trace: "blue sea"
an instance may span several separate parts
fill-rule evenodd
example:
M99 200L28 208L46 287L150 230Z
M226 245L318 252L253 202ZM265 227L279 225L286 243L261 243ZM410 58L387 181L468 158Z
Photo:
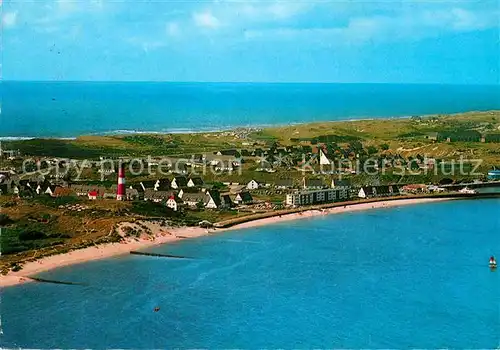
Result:
M451 113L500 109L500 88L497 84L492 86L472 85L365 84L290 84L198 83L114 82L26 82L4 81L1 85L2 106L0 138L53 137L59 138L74 137L84 134L119 134L131 132L178 132L228 129L239 126L253 126L282 125L305 122L388 117L405 117L415 115Z
M500 255L499 217L500 199L450 201L372 210L284 222L257 228L230 231L207 237L156 247L150 251L193 257L190 261L129 255L62 268L41 274L45 278L84 283L84 285L63 285L34 283L3 289L1 303L2 329L1 348L135 348L351 348L460 348L491 349L500 346L500 271L489 271L488 260L490 255ZM155 306L160 306L160 312L152 312Z

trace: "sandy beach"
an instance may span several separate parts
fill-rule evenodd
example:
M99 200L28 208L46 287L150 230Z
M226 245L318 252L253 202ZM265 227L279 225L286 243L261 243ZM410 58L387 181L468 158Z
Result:
M149 228L151 235L145 235L137 239L126 238L125 242L99 245L43 258L36 261L26 263L20 271L12 272L0 277L0 287L10 286L33 281L28 277L38 273L56 268L124 254L161 244L167 244L184 239L188 239L230 230L262 226L280 222L323 215L335 214L381 208L387 208L415 204L449 200L445 198L420 198L416 199L405 199L394 201L383 201L342 206L326 209L305 211L300 213L287 214L247 222L223 229L208 229L196 227L169 228L153 223L141 223ZM128 223L121 226L133 225Z

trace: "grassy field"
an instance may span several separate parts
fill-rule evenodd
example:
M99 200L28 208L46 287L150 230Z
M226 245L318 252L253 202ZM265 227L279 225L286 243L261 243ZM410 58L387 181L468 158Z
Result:
M267 136L285 143L294 138L311 138L326 135L348 136L366 140L370 139L377 140L389 140L412 139L418 138L428 132L443 131L484 130L484 131L499 130L500 124L500 111L490 111L486 112L472 112L453 115L436 115L414 118L377 119L367 120L327 122L304 124L283 127L269 128L262 131L259 137Z

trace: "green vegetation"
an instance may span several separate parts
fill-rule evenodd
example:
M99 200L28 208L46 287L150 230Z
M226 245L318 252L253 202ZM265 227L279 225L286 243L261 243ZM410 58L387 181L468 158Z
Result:
M163 151L167 153L171 153L173 149L177 149L178 145L174 143L171 139L160 136L144 135L134 135L130 136L126 136L121 139L128 143L148 148L153 147L159 151Z
M52 227L36 222L31 222L22 220L24 221L16 223L15 227L2 228L1 243L2 254L5 255L36 249L64 244L69 235L62 233L52 233L50 228Z
M32 156L55 156L65 158L77 158L75 159L84 158L89 159L98 158L104 151L108 154L112 153L118 155L120 150L113 151L112 149L105 148L103 147L89 148L79 144L75 141L71 140L47 139L32 139L30 140L24 140L12 141L8 143L8 147L15 149L18 149L24 154Z
M173 210L167 207L161 203L157 203L149 201L134 201L132 204L131 212L136 214L141 215L152 217L177 218L181 216L181 213L173 211Z
M14 222L8 215L4 214L0 214L0 227L6 226L12 224Z
M74 204L81 203L82 199L75 196L65 196L57 197L55 198L47 194L48 195L44 195L34 196L32 200L40 204L50 207L56 208L60 206L61 205Z

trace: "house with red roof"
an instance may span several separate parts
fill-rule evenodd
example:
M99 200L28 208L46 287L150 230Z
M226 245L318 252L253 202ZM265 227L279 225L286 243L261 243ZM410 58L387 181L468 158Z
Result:
M176 211L179 209L183 202L182 201L180 198L174 195L171 195L166 202L166 206L170 208L175 211Z
M91 200L97 200L98 194L99 193L95 190L93 190L88 192L88 199Z

